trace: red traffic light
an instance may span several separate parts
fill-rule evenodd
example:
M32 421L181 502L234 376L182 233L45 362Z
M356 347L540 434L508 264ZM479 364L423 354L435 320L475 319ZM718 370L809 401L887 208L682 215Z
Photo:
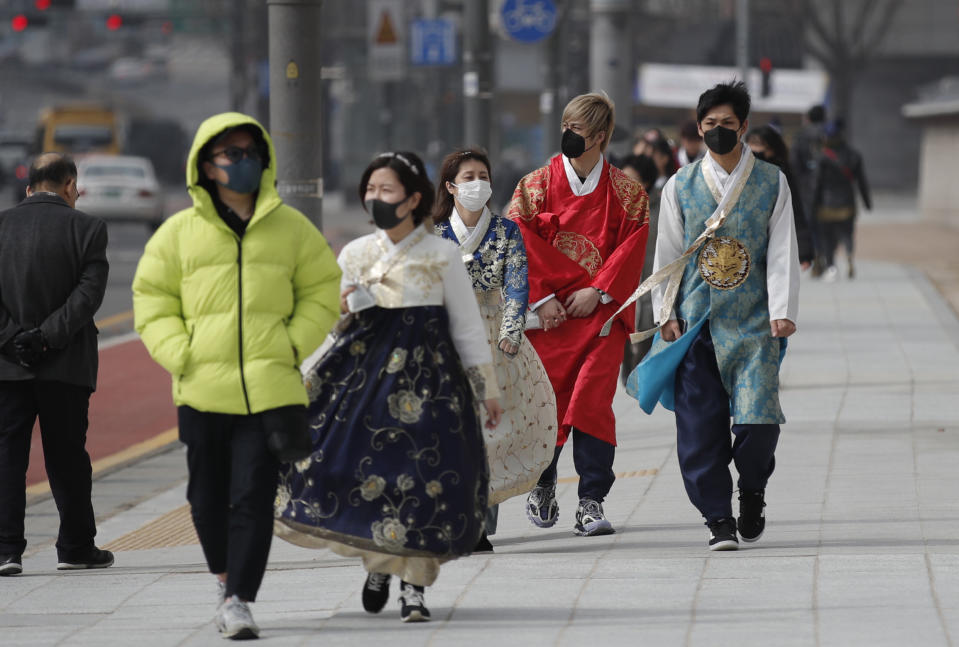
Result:
M35 4L36 9L40 11L44 11L48 9L51 5L51 0L35 0L34 4Z
M27 28L28 24L28 20L26 16L21 14L14 16L11 20L11 28L16 32L22 32Z
M770 57L761 57L759 65L760 69L762 72L767 74L771 72L773 66Z
M115 31L121 28L123 24L123 18L118 14L112 14L107 17L106 21L106 25L107 29L111 31Z

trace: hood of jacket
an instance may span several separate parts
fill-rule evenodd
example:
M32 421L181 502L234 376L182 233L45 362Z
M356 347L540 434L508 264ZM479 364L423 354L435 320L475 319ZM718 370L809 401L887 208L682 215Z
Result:
M207 217L217 215L211 194L199 183L199 155L204 146L224 131L239 126L250 126L257 129L261 134L269 152L269 163L262 172L254 213L250 221L250 226L281 205L282 201L276 189L276 156L273 142L265 128L255 118L236 112L225 112L210 117L203 121L198 129L188 156L186 168L186 180L187 188L197 212Z

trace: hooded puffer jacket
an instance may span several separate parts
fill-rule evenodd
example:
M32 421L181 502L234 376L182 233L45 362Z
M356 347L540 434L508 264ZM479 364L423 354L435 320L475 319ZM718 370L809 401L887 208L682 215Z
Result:
M276 156L268 133L253 118L237 113L224 113L205 120L198 130L187 161L187 185L194 205L170 217L148 242L133 281L135 326L152 357L173 376L173 402L203 411L232 414L251 414L282 406L308 403L297 365L317 348L338 317L340 271L335 257L321 233L301 212L283 204L275 188ZM218 215L209 192L199 184L198 157L204 145L224 130L246 124L259 128L269 149L269 164L262 174L254 213L242 239Z

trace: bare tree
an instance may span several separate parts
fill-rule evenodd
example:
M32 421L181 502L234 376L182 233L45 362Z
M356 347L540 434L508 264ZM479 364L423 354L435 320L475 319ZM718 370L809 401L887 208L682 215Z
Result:
M828 73L832 82L832 114L848 122L847 118L859 70L871 59L887 34L897 12L903 4L902 0L792 0L789 4L799 24L806 23L805 42L807 52L822 64Z

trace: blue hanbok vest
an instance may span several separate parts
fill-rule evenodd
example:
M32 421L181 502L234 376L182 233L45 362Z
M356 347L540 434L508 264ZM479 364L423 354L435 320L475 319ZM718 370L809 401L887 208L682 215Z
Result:
M737 240L748 254L749 272L740 284L728 289L718 288L704 280L700 272L700 254L691 257L685 269L677 303L678 317L687 323L686 332L677 340L668 344L657 332L650 352L630 375L626 390L638 399L643 410L650 414L658 401L672 411L675 370L704 324L708 320L722 382L730 398L730 410L735 424L780 424L785 422L779 399L779 366L785 350L785 339L771 337L766 278L769 222L779 193L779 168L757 160L738 200L716 233L716 239L725 238ZM719 206L704 179L700 160L679 170L675 180L676 193L684 222L684 247L689 245L705 230L705 222Z

